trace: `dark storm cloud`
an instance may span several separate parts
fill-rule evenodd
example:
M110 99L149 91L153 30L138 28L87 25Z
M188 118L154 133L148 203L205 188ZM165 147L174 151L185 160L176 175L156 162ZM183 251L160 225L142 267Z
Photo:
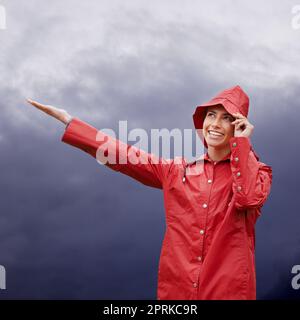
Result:
M70 113L98 128L117 128L119 120L128 120L128 129L140 127L148 131L152 128L192 128L192 116L195 106L225 88L239 83L251 98L250 119L256 125L252 141L262 161L272 165L274 173L272 193L257 224L257 264L258 298L289 297L291 264L297 264L300 255L299 218L297 202L299 145L299 116L298 95L300 84L298 73L300 33L290 28L290 8L294 3L277 1L246 4L230 0L226 6L214 1L200 2L192 1L185 8L179 1L153 2L133 1L126 5L120 1L52 1L51 6L41 1L33 0L22 3L15 1L1 1L7 10L8 29L0 32L1 77L0 82L0 148L1 152L0 263L7 268L7 290L0 293L1 298L147 299L155 297L159 253L165 225L162 192L144 186L127 177L102 166L86 154L60 142L64 129L63 125L34 110L24 102L29 97L67 109Z

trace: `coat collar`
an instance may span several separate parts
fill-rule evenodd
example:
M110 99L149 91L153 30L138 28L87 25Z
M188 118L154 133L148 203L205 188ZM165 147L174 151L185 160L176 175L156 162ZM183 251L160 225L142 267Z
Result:
M196 163L196 162L203 161L203 160L206 161L213 163L213 162L209 157L208 152L206 152L206 153L202 155L198 158L189 162L186 162L186 166L190 166ZM231 152L229 152L224 158L217 162L223 161L230 160L231 156ZM254 155L257 160L258 161L259 161L259 157L251 145L250 148Z
M209 157L208 152L206 152L206 153L202 155L198 158L194 160L190 161L192 162L187 162L186 166L190 166L196 163L196 162L203 161L213 162ZM218 161L218 162L223 161L230 160L231 154L231 152L229 152L224 158Z

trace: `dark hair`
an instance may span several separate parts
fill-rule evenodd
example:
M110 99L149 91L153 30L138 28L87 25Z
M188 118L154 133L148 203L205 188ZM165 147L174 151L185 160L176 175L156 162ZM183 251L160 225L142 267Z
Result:
M204 118L202 119L205 119L208 111L208 107L206 107L204 111Z

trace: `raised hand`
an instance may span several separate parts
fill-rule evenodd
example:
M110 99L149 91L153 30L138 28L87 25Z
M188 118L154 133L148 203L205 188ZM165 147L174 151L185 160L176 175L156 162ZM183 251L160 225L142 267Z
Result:
M27 99L28 104L29 103L38 109L59 120L65 124L67 124L72 118L72 117L66 110L54 107L55 106L48 105L44 105L35 101L31 100L32 99Z
M233 113L233 116L236 118L231 124L235 126L234 131L234 136L237 137L250 137L254 129L254 126L250 123L248 119L240 113Z

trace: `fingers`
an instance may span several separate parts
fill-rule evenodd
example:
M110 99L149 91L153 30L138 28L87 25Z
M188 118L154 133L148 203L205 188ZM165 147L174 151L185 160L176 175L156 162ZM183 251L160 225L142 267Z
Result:
M53 106L49 105L45 105L33 100L29 99L27 99L27 102L34 106L38 109L55 118L60 121L64 123L66 123L72 118L71 115L69 115L67 111L63 109L57 108Z
M237 118L240 119L248 119L240 113L233 113L232 115Z
M27 99L28 103L29 103L38 109L51 116L56 118L60 120L61 113L60 112L59 113L57 108L47 105L42 104L36 101L29 99Z
M232 114L236 119L231 123L235 126L234 129L234 136L237 137L250 137L254 129L254 126L250 123L248 119L240 113L234 113Z
M242 130L247 127L247 124L245 122L241 122L237 124L236 127L237 130L242 129Z
M234 113L232 114L236 119L232 122L233 126L234 124L238 124L242 121L244 121L248 123L248 121L247 117L244 116L240 113Z
M49 108L45 105L39 103L33 100L29 99L27 99L28 102L37 108L43 111L49 110L47 109Z
M246 119L248 118L242 118L234 120L231 124L235 126L235 130L244 130L249 124L248 120Z
M247 121L246 117L245 119L237 119L230 123L233 125L239 124L239 123Z

